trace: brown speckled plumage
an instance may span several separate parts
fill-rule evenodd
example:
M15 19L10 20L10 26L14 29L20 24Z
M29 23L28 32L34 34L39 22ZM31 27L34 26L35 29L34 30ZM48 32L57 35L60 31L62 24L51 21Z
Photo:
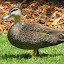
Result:
M61 41L63 38L62 39L56 36L58 34L58 35L60 35L60 32L56 30L57 32L59 32L59 33L57 33L57 34L55 33L54 34L56 34L56 35L53 35L52 33L50 35L44 35L44 34L43 35L41 31L37 31L41 29L43 31L44 31L42 28L44 27L48 28L50 30L50 33L52 29L45 26L39 25L38 24L25 24L25 25L21 25L21 24L19 24L19 22L13 25L10 29L8 33L8 38L10 42L12 43L12 45L13 45L22 49L39 49L39 48L44 48L44 47L52 46L52 45L55 45L58 44L60 42L61 43ZM54 28L53 30L55 30ZM38 28L38 27L40 27ZM49 32L49 31L48 32Z

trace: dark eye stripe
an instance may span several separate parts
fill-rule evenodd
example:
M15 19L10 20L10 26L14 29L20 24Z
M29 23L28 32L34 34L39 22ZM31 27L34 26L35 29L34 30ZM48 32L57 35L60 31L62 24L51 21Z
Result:
M10 12L12 12L17 10L19 9L15 9Z

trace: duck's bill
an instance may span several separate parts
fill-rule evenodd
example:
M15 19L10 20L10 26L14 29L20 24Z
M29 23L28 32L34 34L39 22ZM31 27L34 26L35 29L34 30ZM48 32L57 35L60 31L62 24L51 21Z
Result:
M6 19L12 16L9 12L7 15L2 18L2 19Z

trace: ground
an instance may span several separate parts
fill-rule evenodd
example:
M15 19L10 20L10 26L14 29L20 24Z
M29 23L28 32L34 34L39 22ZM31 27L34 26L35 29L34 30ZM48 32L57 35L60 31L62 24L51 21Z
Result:
M21 20L23 24L28 23L36 23L50 27L55 29L64 31L64 7L63 6L58 4L57 2L53 2L39 1L33 1L26 3L26 0L22 1L24 2L13 1L11 2L5 1L7 2L1 2L0 5L0 32L4 33L2 34L7 34L8 30L14 22L14 18L13 17L6 20L2 20L2 17L6 15L9 11L10 8L16 6L17 6L21 9L22 13L21 18L22 16Z
M1 34L0 35L0 64L64 64L64 43L54 46L43 48L39 49L39 53L40 53L38 57L36 54L34 58L32 58L33 50L26 50L17 48L10 44L10 43L7 38L8 37Z
M21 17L22 23L36 23L50 27L55 29L64 31L64 7L60 5L56 4L58 3L55 3L51 2L53 3L48 2L48 3L45 1L33 1L28 3L27 4L25 0L23 2L19 2L13 1L15 2L11 1L13 2L1 2L0 5L0 64L64 64L64 43L54 46L52 46L44 48L39 49L39 53L40 53L38 57L36 54L35 58L32 58L33 50L26 50L17 48L12 45L11 44L8 40L7 37L7 33L9 29L14 22L14 18L13 17L6 20L2 20L1 18L6 15L11 7L16 6L17 6L21 9L22 13Z

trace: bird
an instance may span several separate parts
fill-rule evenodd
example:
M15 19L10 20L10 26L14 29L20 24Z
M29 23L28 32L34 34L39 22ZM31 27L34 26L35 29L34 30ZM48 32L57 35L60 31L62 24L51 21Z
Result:
M9 18L13 16L15 19L14 23L8 31L8 36L7 34L8 39L12 45L18 48L30 50L34 50L34 52L32 56L34 57L36 53L39 54L39 53L38 49L41 48L43 48L51 46L57 45L64 42L64 32L62 31L57 30L46 26L44 26L40 24L32 23L22 24L21 17L21 11L19 7L16 6L11 8L6 16L2 17L2 20L5 19Z

